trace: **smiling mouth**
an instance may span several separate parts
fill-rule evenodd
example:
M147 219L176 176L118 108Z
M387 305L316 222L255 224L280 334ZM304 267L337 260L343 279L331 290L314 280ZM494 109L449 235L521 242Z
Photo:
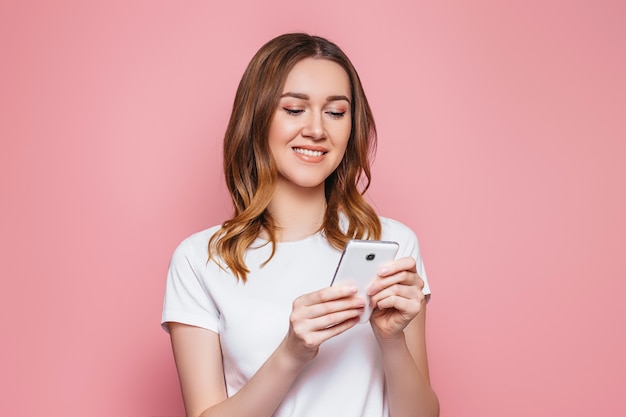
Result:
M304 155L309 156L314 156L314 157L323 155L327 152L299 148L293 148L294 152Z

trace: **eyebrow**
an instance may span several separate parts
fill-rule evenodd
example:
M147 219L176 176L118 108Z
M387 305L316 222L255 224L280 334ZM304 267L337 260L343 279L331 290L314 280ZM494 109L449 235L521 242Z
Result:
M286 97L290 97L305 100L310 100L310 97L307 95L302 93L290 92L286 92L281 95L281 98ZM350 103L350 102L349 98L344 95L331 95L326 98L326 102L339 101L344 100Z

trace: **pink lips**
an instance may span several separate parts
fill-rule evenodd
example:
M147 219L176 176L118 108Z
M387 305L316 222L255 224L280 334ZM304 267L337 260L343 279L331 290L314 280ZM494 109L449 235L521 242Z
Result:
M327 150L321 147L314 147L308 146L306 147L294 147L293 149L296 156L301 160L307 162L319 162L323 160L324 156L327 152Z

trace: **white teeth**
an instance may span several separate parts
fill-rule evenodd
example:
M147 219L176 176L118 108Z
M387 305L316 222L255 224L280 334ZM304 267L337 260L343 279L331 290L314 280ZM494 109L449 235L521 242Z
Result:
M308 156L321 156L325 153L324 152L320 151L315 151L306 149L298 148L293 148L296 153L302 154Z

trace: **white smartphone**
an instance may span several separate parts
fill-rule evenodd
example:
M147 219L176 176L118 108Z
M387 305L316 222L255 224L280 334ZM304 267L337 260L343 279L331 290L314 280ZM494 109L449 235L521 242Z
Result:
M376 279L378 267L395 259L399 246L397 242L389 241L357 240L350 240L345 247L334 275L331 285L336 285L340 284L357 286L358 290L358 295L363 297L366 301L364 313L360 317L360 324L369 321L373 309L369 306L370 298L366 292L370 284Z

